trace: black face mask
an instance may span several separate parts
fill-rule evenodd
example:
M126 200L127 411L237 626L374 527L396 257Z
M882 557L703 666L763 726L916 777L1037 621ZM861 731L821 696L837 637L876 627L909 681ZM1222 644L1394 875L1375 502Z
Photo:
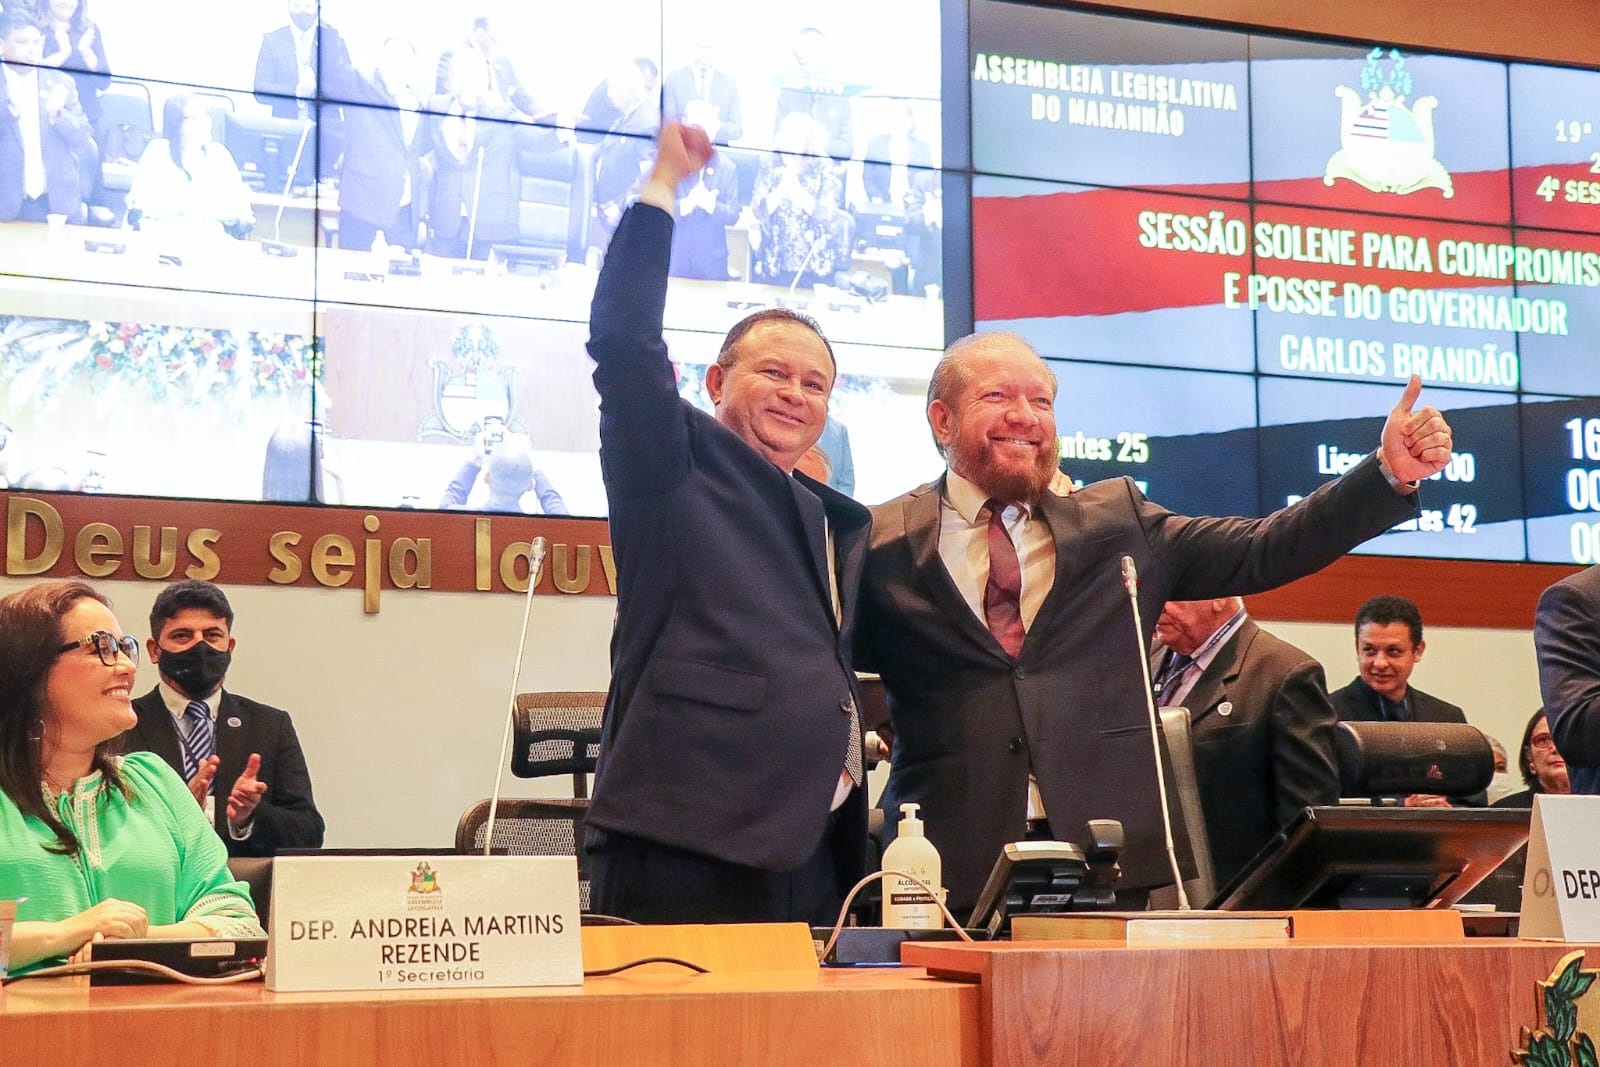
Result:
M221 683L231 664L231 652L218 650L203 641L199 641L183 651L162 650L158 665L158 671L184 693L194 699L202 699L214 691Z

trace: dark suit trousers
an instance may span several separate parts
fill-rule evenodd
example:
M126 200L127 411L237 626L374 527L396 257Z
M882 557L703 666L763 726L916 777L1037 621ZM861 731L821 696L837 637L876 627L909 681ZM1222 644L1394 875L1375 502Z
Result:
M799 869L780 873L736 864L627 835L590 828L586 846L591 887L590 911L647 924L742 922L803 922L830 927L835 923L848 885L840 885L839 825L856 806L849 800L831 815L827 830L815 851Z
M24 197L21 203L21 207L15 221L34 222L46 222L49 211L49 196L48 192L38 197L30 198Z

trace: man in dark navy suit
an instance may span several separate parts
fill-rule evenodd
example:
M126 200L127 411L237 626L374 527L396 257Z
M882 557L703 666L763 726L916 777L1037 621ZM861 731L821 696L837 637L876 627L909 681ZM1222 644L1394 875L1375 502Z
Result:
M280 118L313 117L311 107L317 95L318 67L349 65L348 50L338 31L329 26L318 26L318 0L287 0L289 23L264 35L259 49L254 79L254 95L257 100L271 108L274 116Z
M702 130L670 124L662 130L653 171L637 202L620 220L594 294L589 345L601 407L601 455L618 576L618 613L600 759L587 819L593 908L644 922L833 920L845 890L862 871L865 833L860 724L850 655L852 622L869 518L865 508L794 469L822 432L836 371L831 348L811 320L780 309L755 313L732 327L705 379L715 418L680 399L662 333L676 188L709 161L712 146Z
M339 246L345 249L370 250L378 232L384 232L387 242L405 248L416 247L423 184L422 155L426 140L420 98L412 83L416 62L415 47L407 41L392 37L382 44L376 67L369 76L356 71L343 50L325 56L322 76L328 95L347 102L344 131L344 152L339 191ZM318 157L326 176L332 176L334 159L325 152Z

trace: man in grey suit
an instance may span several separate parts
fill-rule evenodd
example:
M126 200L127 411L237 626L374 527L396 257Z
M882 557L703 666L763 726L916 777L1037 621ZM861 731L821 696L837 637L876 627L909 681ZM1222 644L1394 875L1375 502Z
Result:
M1242 599L1233 597L1199 601L1175 601L1167 603L1154 629L1158 644L1152 666L1159 706L1188 708L1196 773L1217 889L1227 884L1271 838L1306 806L1337 803L1339 793L1334 741L1335 718L1321 664L1305 652L1261 628L1248 616Z
M1070 493L1059 491L1055 379L1039 355L1016 334L978 334L951 345L930 381L928 419L950 466L946 475L874 510L872 539L862 583L857 665L882 674L893 719L892 769L882 803L887 812L906 801L921 803L927 834L941 852L951 905L969 907L1002 846L1049 821L1048 833L1074 836L1087 818L1117 818L1124 824L1123 881L1129 897L1173 880L1164 850L1140 657L1120 569L1124 556L1138 566L1138 609L1146 634L1165 602L1236 595L1272 588L1327 565L1352 547L1414 514L1415 481L1442 468L1451 451L1450 428L1432 407L1412 411L1421 387L1414 378L1387 419L1377 453L1299 502L1261 520L1178 516L1145 499L1131 479L1108 480Z

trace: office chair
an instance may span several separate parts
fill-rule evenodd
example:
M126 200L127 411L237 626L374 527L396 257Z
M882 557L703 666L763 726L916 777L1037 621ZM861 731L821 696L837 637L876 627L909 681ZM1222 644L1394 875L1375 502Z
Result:
M155 135L152 103L148 87L140 82L113 77L100 98L101 112L94 131L96 144L99 149L99 192L96 205L105 208L119 221L125 209L125 200L138 161Z
M1216 895L1216 884L1212 855L1194 760L1189 710L1181 707L1159 708L1159 715L1168 763L1169 787L1174 790L1196 868L1196 876L1183 884L1186 892L1194 906L1202 907Z
M594 771L600 739L600 722L606 694L600 691L567 691L563 692L536 692L517 694L514 705L514 741L511 766L512 773L520 778L535 778L571 774L573 798L588 798L588 776Z
M239 857L229 857L227 864L230 874L237 880L246 883L262 928L268 929L270 913L273 858L269 857Z
M588 776L594 769L600 734L600 720L606 693L597 691L518 693L514 703L514 740L511 770L517 777L530 778L571 775L573 797L501 798L491 849L513 855L572 855L578 859L580 910L589 910L589 887L585 857L582 849L583 821L588 801ZM471 854L483 852L490 801L483 800L470 807L458 822L455 844L457 852Z
M589 910L590 892L586 861L581 846L586 799L578 798L502 798L499 803L491 852L512 855L575 856L578 863L580 912ZM454 847L459 854L483 854L490 802L485 798L468 808L458 821Z
M1436 794L1454 797L1472 797L1486 789L1494 774L1492 746L1478 728L1460 723L1340 721L1335 730L1335 750L1340 773L1340 795L1344 798L1377 798L1416 793Z
M570 258L582 261L591 199L592 168L576 147L564 146L550 151L519 150L517 154L518 182L518 234L514 241L493 244L493 251L513 270L555 272Z

